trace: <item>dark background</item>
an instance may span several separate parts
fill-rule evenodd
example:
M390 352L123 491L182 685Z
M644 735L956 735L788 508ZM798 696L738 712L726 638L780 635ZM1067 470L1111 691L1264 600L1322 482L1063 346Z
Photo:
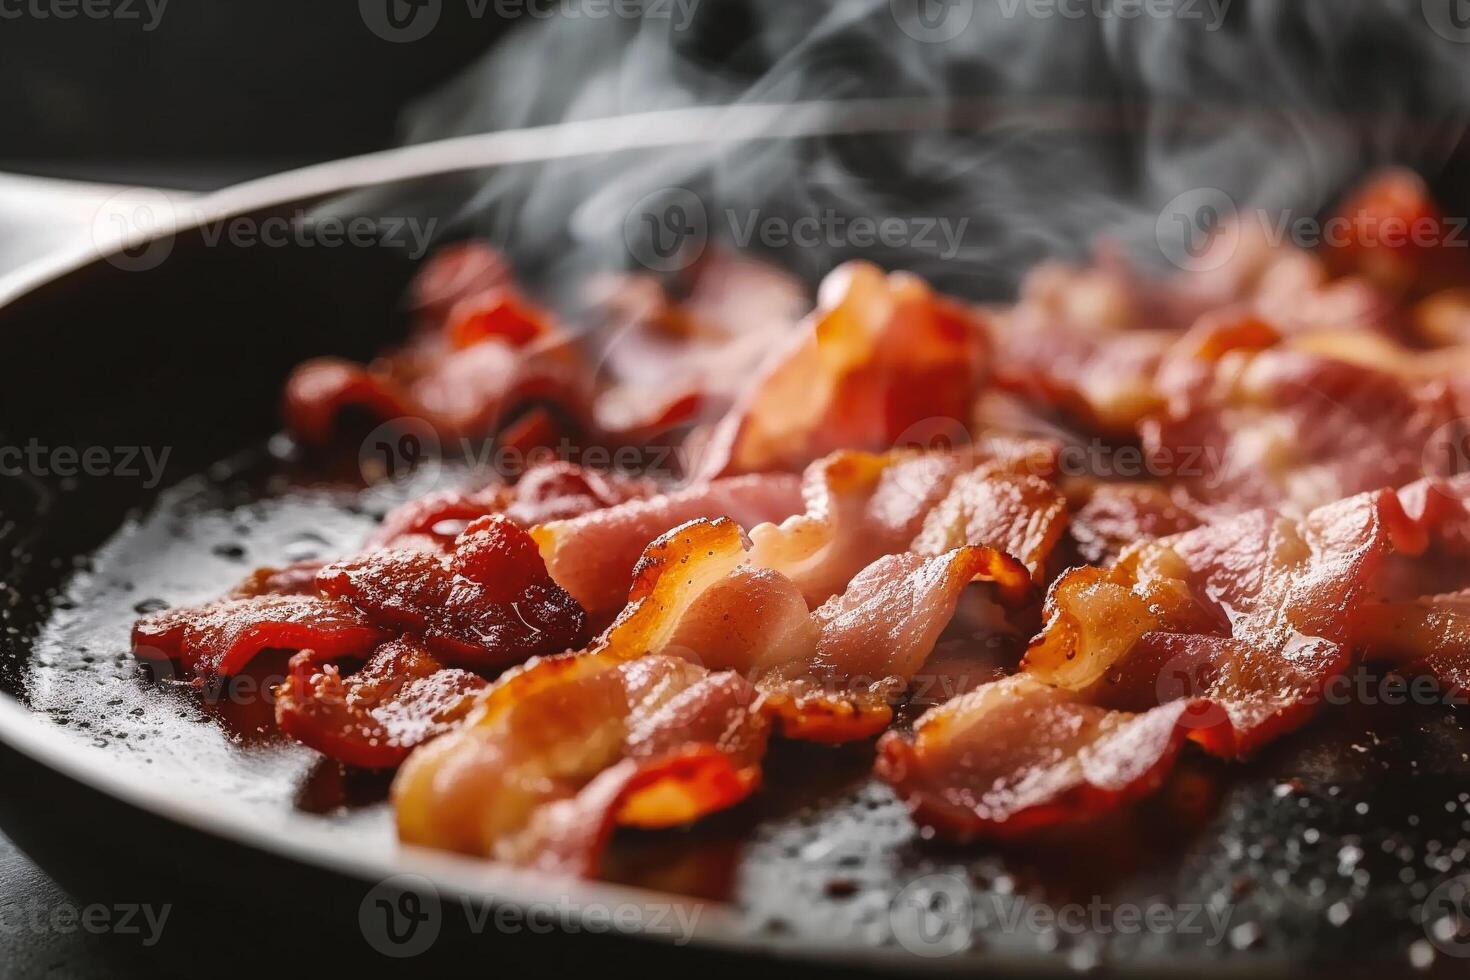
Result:
M154 30L145 32L147 9L134 0L140 20L0 17L0 170L140 183L156 174L182 186L210 186L233 178L380 148L394 142L396 117L405 104L437 86L474 59L506 28L489 7L476 19L465 2L446 1L439 23L427 38L411 43L390 43L369 31L354 0L171 0Z

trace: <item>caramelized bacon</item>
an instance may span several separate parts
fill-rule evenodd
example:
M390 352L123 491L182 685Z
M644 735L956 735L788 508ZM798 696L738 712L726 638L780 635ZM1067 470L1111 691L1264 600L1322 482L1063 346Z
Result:
M821 286L818 307L801 329L797 344L774 361L712 433L698 472L704 476L801 468L814 459L840 449L882 450L891 447L916 425L942 418L962 423L982 375L982 333L978 319L957 304L936 295L918 278L904 273L885 274L867 263L851 262L830 273Z
M1155 788L1185 739L1221 757L1244 755L1308 720L1320 703L1325 684L1352 664L1351 618L1373 594L1375 577L1392 553L1421 554L1447 517L1448 507L1417 505L1412 491L1367 493L1317 509L1299 521L1260 511L1135 547L1111 569L1079 568L1058 579L1047 598L1047 623L1026 654L1020 674L982 687L925 715L911 737L890 732L880 744L879 774L899 788L918 818L952 837L1002 836L1089 815Z
M257 654L266 649L301 650L311 648L326 657L362 657L391 635L346 603L314 596L288 595L263 595L254 597L222 600L198 607L165 610L137 621L132 631L132 650L140 659L176 661L189 675L202 678L227 677L236 674Z
M510 673L482 694L463 728L412 755L392 788L400 835L406 842L483 855L559 873L592 875L615 822L651 828L676 825L739 802L758 785L767 729L760 716L748 710L755 693L736 674L715 674L673 657L645 657L623 663L612 657L583 654L538 659Z
M278 688L275 709L280 730L335 760L364 768L396 768L414 748L453 729L465 717L473 703L473 695L489 683L476 674L444 667L419 641L404 637L381 646L359 670L343 676L339 666L311 649L301 652L291 659L287 680Z
M351 604L369 620L386 629L412 632L422 637L432 651L455 664L483 669L505 667L535 655L577 647L586 636L586 613L548 574L531 537L506 517L493 515L476 520L457 538L452 556L408 551L375 551L328 565L317 576L317 588L325 595Z
M832 597L811 613L797 585L778 571L756 565L739 528L729 521L694 521L655 541L642 561L628 607L594 648L601 655L627 659L653 653L676 655L711 667L737 670L751 678L763 696L762 706L789 737L835 742L867 737L887 726L893 703L930 653L966 585L975 580L997 583L999 597L1010 606L1023 603L1030 592L1030 575L1014 560L989 548L965 547L934 557L906 554L883 557L856 576L843 594Z

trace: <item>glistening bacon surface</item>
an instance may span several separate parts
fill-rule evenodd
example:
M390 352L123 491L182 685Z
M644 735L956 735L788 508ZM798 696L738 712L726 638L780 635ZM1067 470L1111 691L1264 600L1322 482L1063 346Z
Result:
M580 645L586 639L586 613L549 575L531 536L505 516L493 515L474 521L456 540L452 556L412 551L381 551L330 564L317 573L317 587L324 595L352 605L368 620L385 629L412 632L421 637L431 650L452 664L490 670L521 662L531 656L563 650Z
M880 744L879 774L897 787L919 819L953 837L1002 836L1086 816L1153 789L1186 739L1222 757L1246 754L1307 720L1321 703L1323 686L1352 663L1351 617L1374 595L1375 578L1391 553L1421 554L1446 517L1444 510L1413 505L1411 489L1402 497L1388 490L1364 494L1318 509L1299 521L1260 511L1137 547L1110 569L1078 568L1056 581L1047 600L1047 624L1026 655L1020 674L978 689L925 715L912 737L890 732Z
M363 656L393 635L346 603L327 598L299 595L267 595L223 600L197 607L166 610L138 621L132 632L132 651L143 660L165 660L178 664L190 676L207 678L233 676L256 655L266 649L300 650L309 648L326 657Z
M817 310L804 322L797 343L774 360L712 433L697 472L706 476L801 468L812 460L841 449L885 450L916 426L946 419L961 427L984 372L984 332L977 317L960 305L935 294L920 278L904 273L886 274L868 263L850 262L831 272L821 285Z
M635 566L647 545L664 532L692 520L728 517L745 527L782 519L802 508L799 478L784 474L766 474L718 480L656 497L631 501L568 520L547 522L532 531L551 576L595 617L611 617L627 600Z
M395 780L393 795L400 836L407 842L486 856L559 873L591 875L616 822L651 828L676 825L737 802L758 786L767 726L749 707L755 695L747 683L734 674L715 674L673 657L645 657L629 661L589 653L538 659L510 673L481 696L465 727L414 754Z
M405 637L380 646L360 669L345 675L339 666L314 651L303 651L291 659L287 679L276 692L276 717L280 730L335 760L364 768L395 768L416 747L455 728L473 706L473 695L489 683L475 673L444 667L417 639Z
M798 586L778 571L754 563L738 527L730 522L695 521L671 532L652 544L640 565L629 606L596 646L597 655L624 658L656 653L680 656L713 668L737 670L753 680L763 696L762 707L790 737L836 742L866 737L883 730L892 716L892 703L928 656L966 586L977 579L995 583L1003 602L1021 604L1030 592L1029 574L1017 562L992 549L968 547L929 557L905 553L881 558L859 573L845 590L810 612Z

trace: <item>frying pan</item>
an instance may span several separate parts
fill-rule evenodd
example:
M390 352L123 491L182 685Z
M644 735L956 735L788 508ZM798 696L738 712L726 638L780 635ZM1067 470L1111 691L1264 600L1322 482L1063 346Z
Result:
M1161 975L1405 974L1415 962L1448 975L1465 964L1447 940L1435 951L1420 908L1442 883L1470 870L1470 734L1453 708L1359 699L1241 766L1190 756L1155 801L1080 833L1025 847L944 848L921 838L890 793L868 780L871 747L781 746L759 799L684 832L619 838L604 882L565 881L394 845L380 777L340 770L271 735L250 692L183 693L140 670L127 653L127 628L141 610L219 595L253 565L349 548L394 499L424 489L414 479L363 488L284 456L274 441L280 385L294 363L324 352L364 359L406 330L402 299L415 262L393 247L326 247L308 237L268 248L213 235L225 219L299 218L302 209L402 205L438 215L452 237L463 189L492 174L564 160L619 163L681 147L847 138L898 140L913 129L990 124L1012 113L1127 146L1127 122L1068 104L995 105L884 101L681 110L450 140L312 167L224 191L153 235L75 250L0 281L0 445L105 449L107 475L68 477L54 455L0 486L0 827L81 902L144 903L172 909L161 943L132 951L165 973L415 969L592 970L614 964L735 976L770 964L820 975L867 971L1052 975L1084 970ZM156 482L136 460L145 446L168 461Z

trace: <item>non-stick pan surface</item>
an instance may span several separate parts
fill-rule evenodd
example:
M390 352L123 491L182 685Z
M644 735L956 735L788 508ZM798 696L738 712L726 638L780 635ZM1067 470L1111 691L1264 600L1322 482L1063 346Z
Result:
M752 106L746 116L700 113L576 129L498 135L317 168L240 189L206 205L205 217L175 228L161 261L76 255L0 286L0 445L105 449L107 475L38 473L0 478L0 818L7 833L75 893L172 904L176 917L162 944L139 955L173 957L170 969L257 972L388 963L409 954L448 968L598 968L612 962L746 974L760 955L799 956L802 968L1046 974L1093 968L1143 974L1271 975L1463 969L1462 949L1421 922L1443 884L1470 870L1470 735L1457 709L1362 696L1243 766L1190 757L1156 800L1084 833L1022 848L944 848L922 839L890 793L868 777L872 747L781 746L758 799L685 832L619 838L604 882L564 882L396 846L379 776L343 771L271 733L261 692L282 664L268 661L225 691L187 691L141 670L127 652L128 627L141 611L219 595L253 566L351 549L386 507L434 479L452 481L455 466L364 487L352 453L337 467L294 463L273 441L279 385L293 363L319 353L365 357L404 329L401 301L413 264L396 248L253 247L208 240L209 222L223 215L286 215L346 190L418 194L473 167L535 166L542 157L646 152L641 145L770 137L770 122L801 115ZM167 467L156 488L146 461L168 450ZM843 125L884 129L863 106ZM924 123L910 112L888 117L890 130Z

